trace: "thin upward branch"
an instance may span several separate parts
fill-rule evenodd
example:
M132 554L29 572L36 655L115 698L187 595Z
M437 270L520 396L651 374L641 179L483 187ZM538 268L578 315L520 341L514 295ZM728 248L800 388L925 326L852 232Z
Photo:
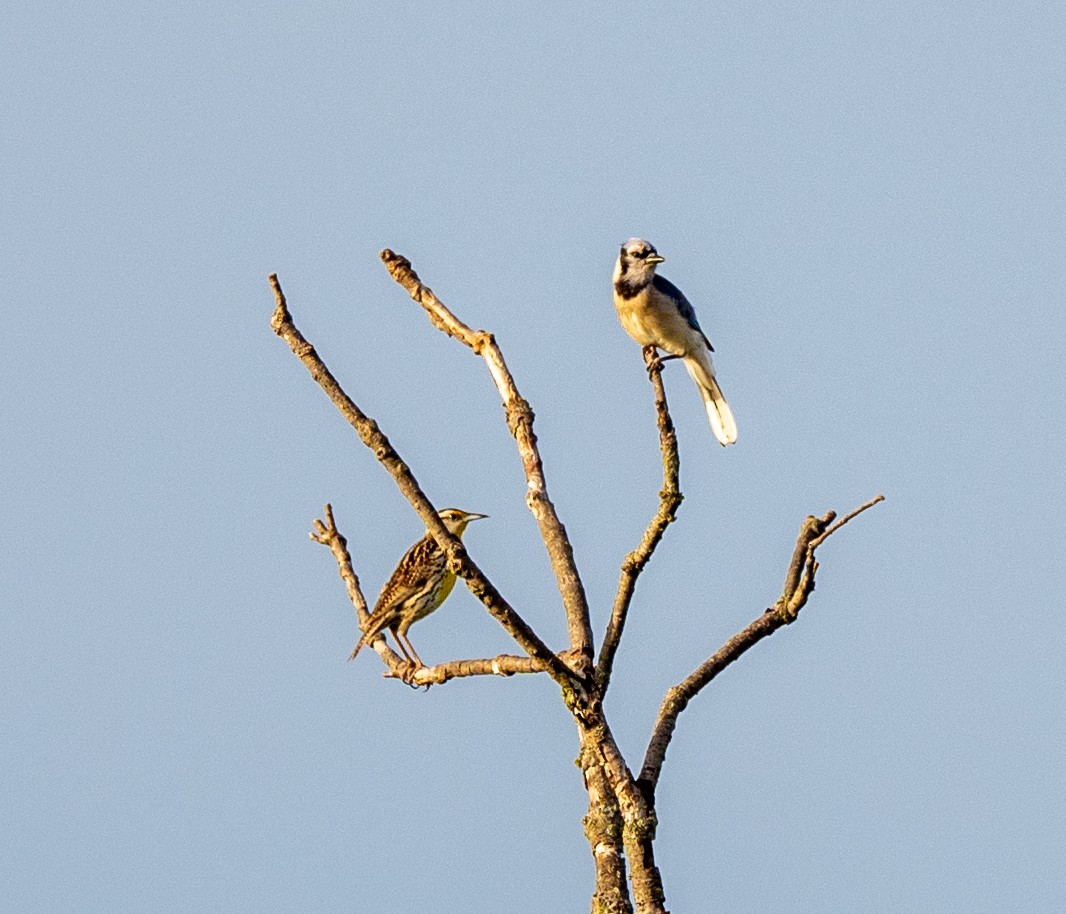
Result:
M570 541L550 499L533 428L534 414L528 402L520 395L500 349L491 333L473 330L457 318L418 277L407 258L386 249L380 255L390 274L426 312L434 326L462 343L484 358L504 405L509 429L515 438L527 481L526 494L527 504L537 522L555 574L567 617L571 651L583 658L579 668L583 672L592 664L593 638L586 595L576 565Z
M316 518L313 523L314 530L309 534L312 540L328 547L334 555L340 576L344 582L350 599L356 612L360 629L364 629L370 613L351 559L346 540L336 526L331 505L327 503L325 507L325 521ZM392 673L402 679L411 666L407 660L394 652L388 645L384 637L379 637L373 642L372 646Z
M682 682L668 690L664 698L646 753L639 781L642 793L652 800L678 717L692 699L721 672L755 644L796 619L814 588L818 563L815 558L815 550L826 538L863 512L884 500L884 495L877 495L835 523L836 513L831 511L821 518L809 516L802 525L790 563L783 592L775 605L730 639Z
M530 656L544 664L546 670L569 696L575 686L584 690L578 676L558 658L508 603L469 556L459 539L450 534L412 473L373 419L365 415L343 390L313 347L295 327L276 274L271 274L270 282L275 294L276 306L271 323L275 333L285 341L363 441L392 476L401 492L415 509L457 573L492 615Z
M663 366L654 346L644 347L644 357L654 391L663 467L663 487L659 494L660 501L656 514L650 522L637 548L626 556L622 564L621 575L611 616L600 652L596 673L597 688L602 697L609 684L614 660L620 641L638 578L661 540L668 525L675 520L677 510L683 499L679 486L679 459L677 438L669 411L661 375Z
M311 539L330 548L336 559L339 573L346 586L349 597L356 611L360 629L364 626L370 615L368 605L362 592L360 583L354 569L350 554L347 549L347 542L336 526L331 504L327 503L324 508L325 521L316 518L313 523L314 531L309 534Z

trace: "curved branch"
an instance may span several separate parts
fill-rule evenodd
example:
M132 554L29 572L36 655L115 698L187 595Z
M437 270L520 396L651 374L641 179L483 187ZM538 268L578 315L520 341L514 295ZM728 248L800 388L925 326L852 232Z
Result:
M827 538L859 514L884 500L884 495L877 495L835 523L836 513L831 511L821 518L808 516L802 525L788 570L783 592L775 605L730 639L684 680L666 693L648 746L638 784L646 798L652 803L666 752L680 714L694 697L721 672L755 644L796 619L814 588L818 563L815 559L815 550Z
M297 329L290 314L276 273L269 278L277 300L271 323L274 332L285 341L363 441L392 476L401 492L415 509L459 576L463 578L471 591L529 655L543 663L550 676L570 695L575 686L583 692L580 677L560 660L508 603L469 556L459 540L450 534L410 470L372 419L364 414L342 389L313 347Z
M584 672L592 662L593 638L586 595L575 563L572 546L547 492L547 486L533 428L534 414L528 402L520 395L500 349L491 333L473 330L457 318L418 277L407 258L386 249L379 254L390 274L426 312L434 326L462 343L484 358L504 405L508 426L516 441L527 481L526 503L537 522L554 571L567 616L571 651L583 658L578 669Z
M614 660L622 635L629 607L633 597L637 580L663 536L668 525L675 520L677 510L683 499L679 486L679 459L677 438L669 411L661 375L663 366L654 346L644 347L644 357L654 391L663 467L663 487L659 494L660 500L658 510L649 524L637 549L627 555L623 562L617 593L597 664L596 680L599 693L603 696L609 684Z

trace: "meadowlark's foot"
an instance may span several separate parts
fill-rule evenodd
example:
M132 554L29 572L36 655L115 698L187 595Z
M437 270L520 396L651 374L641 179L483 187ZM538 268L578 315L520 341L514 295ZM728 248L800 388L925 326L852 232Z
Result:
M408 660L402 667L399 674L399 678L407 685L414 689L418 689L422 686L415 681L415 676L420 669L424 668L424 664ZM428 690L428 684L426 686Z

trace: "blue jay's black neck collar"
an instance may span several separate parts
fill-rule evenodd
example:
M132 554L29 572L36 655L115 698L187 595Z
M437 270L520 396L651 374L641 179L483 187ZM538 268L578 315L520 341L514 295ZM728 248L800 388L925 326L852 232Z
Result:
M627 273L623 262L622 273L619 278L615 281L614 288L619 297L626 300L636 297L652 283L653 275L643 271Z

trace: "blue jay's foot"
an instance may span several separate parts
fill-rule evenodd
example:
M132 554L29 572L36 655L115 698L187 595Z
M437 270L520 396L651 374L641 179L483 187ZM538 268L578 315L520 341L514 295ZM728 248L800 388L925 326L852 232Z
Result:
M661 372L662 368L662 360L656 347L652 345L648 345L643 347L642 353L644 358L649 376L653 376L656 372Z
M664 362L670 360L679 358L679 356L671 354L665 355L660 355L657 348L653 345L643 347L643 353L647 370L650 376L657 372L661 372Z

